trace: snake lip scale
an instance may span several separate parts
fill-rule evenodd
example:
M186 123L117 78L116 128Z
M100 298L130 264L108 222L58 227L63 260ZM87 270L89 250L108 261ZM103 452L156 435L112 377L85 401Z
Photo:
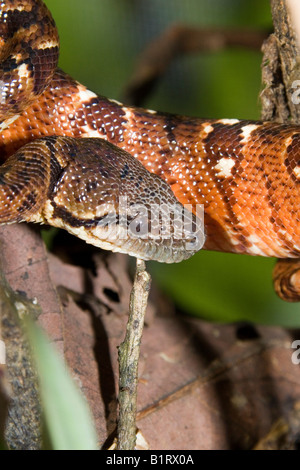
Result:
M95 94L57 68L59 48L58 34L51 14L41 0L0 0L0 127L1 131L0 148L3 164L0 169L0 224L25 221L45 223L65 229L88 242L106 249L125 252L143 259L153 259L164 262L176 262L188 258L204 245L205 249L281 258L274 271L275 291L287 301L300 300L300 216L299 194L300 172L300 127L293 125L232 119L199 119L146 110L122 104ZM172 210L160 214L151 224L158 237L134 237L128 228L133 221L140 230L144 223L133 212L125 221L120 202L126 196L129 208L140 203L149 213L151 205L161 205ZM186 204L189 208L189 224L192 229L177 236L175 228ZM114 221L122 240L115 233L111 240L103 230L103 219L107 222ZM166 223L166 213L171 214L170 236L165 238L160 234ZM199 206L204 207L204 229L196 211Z

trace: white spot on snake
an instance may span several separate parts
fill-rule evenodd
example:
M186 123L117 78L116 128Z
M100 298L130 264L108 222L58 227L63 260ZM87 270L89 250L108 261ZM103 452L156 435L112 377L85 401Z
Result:
M134 114L130 108L124 107L123 106L123 110L125 113L125 117L129 123L133 122L134 124L136 120L136 118Z
M87 89L81 85L78 85L78 91L79 101L84 102L82 103L87 102L94 98L97 98L97 95L93 92Z
M211 133L214 129L214 127L210 124L209 124L205 126L203 130L206 134L207 134Z
M300 180L300 167L298 166L296 166L293 171L293 172L298 180L299 178Z
M260 125L254 124L249 124L245 126L244 126L241 128L242 132L242 138L241 142L243 143L247 143L251 137L251 133L255 130L260 127Z
M226 125L233 125L241 121L237 120L239 119L228 119L224 118L226 119L220 119L216 122L219 123Z
M38 49L42 50L54 48L58 46L58 45L57 41L52 41L51 39L49 40L45 40L38 45Z
M0 124L0 132L7 128L8 127L19 117L19 115L15 115L17 116L14 116L6 120Z
M81 137L85 137L93 138L91 137L101 138L105 138L105 137L104 133L102 136L101 134L97 129L97 131L91 128L90 126L86 125L87 126L82 126L81 133L82 131Z
M23 64L25 63L21 64L18 68L18 73L19 77L23 78L24 77L28 77L29 73L28 67L27 64Z
M149 109L144 110L149 113L154 115L157 114L157 111Z
M221 177L227 178L231 176L232 176L232 169L235 165L235 160L231 158L226 158L224 157L223 159L222 157L217 165L215 165L215 170L219 171L218 172L218 176Z

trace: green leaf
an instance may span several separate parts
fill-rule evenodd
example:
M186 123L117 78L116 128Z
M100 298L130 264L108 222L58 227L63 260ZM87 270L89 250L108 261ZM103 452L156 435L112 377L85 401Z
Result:
M201 251L187 261L178 264L168 265L162 265L158 263L152 263L151 270L153 276L183 311L208 320L222 322L247 321L264 324L280 325L287 327L300 327L300 308L299 303L291 304L280 300L274 292L272 282L272 271L275 263L274 259L222 253Z
M84 398L76 386L69 374L63 361L57 352L49 342L39 327L26 317L25 323L26 329L36 365L40 383L40 390L46 426L46 431L49 437L54 450L98 450L97 439L91 414L87 404Z

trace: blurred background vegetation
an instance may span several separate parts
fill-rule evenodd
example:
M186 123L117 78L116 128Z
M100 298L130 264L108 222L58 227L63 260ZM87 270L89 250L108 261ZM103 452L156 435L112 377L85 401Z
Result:
M87 0L47 0L46 3L52 12L59 29L61 44L60 67L94 91L106 96L120 100L125 86L131 75L137 58L148 43L173 24L181 24L203 28L262 29L270 30L272 26L269 0ZM275 260L219 253L200 252L190 260L176 265L150 264L153 276L165 291L173 297L182 310L209 320L226 322L240 320L289 326L300 326L300 306L296 304L287 304L276 297L272 287L272 271ZM172 64L145 105L149 108L201 117L258 119L260 114L259 95L261 88L261 52L236 48L212 53L195 54L180 58Z

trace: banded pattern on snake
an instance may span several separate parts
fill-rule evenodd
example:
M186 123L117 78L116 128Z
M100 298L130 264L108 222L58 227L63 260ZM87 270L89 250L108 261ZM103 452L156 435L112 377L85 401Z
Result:
M196 204L204 204L205 249L277 257L284 260L275 270L275 289L285 300L300 300L300 281L299 266L284 259L300 258L300 219L299 196L300 170L300 127L266 122L227 119L215 120L198 119L167 114L126 106L93 93L57 68L58 38L52 16L40 0L10 0L0 2L0 37L1 53L0 80L1 155L9 160L0 168L0 223L34 221L62 227L91 243L117 251L123 251L147 259L174 262L188 257L200 248L186 252L186 243L191 241L191 233L180 241L172 239L166 244L160 240L127 241L123 246L100 240L94 229L107 211L107 204L117 205L116 196L127 195L132 202L137 199L146 206L158 201L175 205L180 214L182 204L190 204L195 214L190 216L192 224L196 223Z

